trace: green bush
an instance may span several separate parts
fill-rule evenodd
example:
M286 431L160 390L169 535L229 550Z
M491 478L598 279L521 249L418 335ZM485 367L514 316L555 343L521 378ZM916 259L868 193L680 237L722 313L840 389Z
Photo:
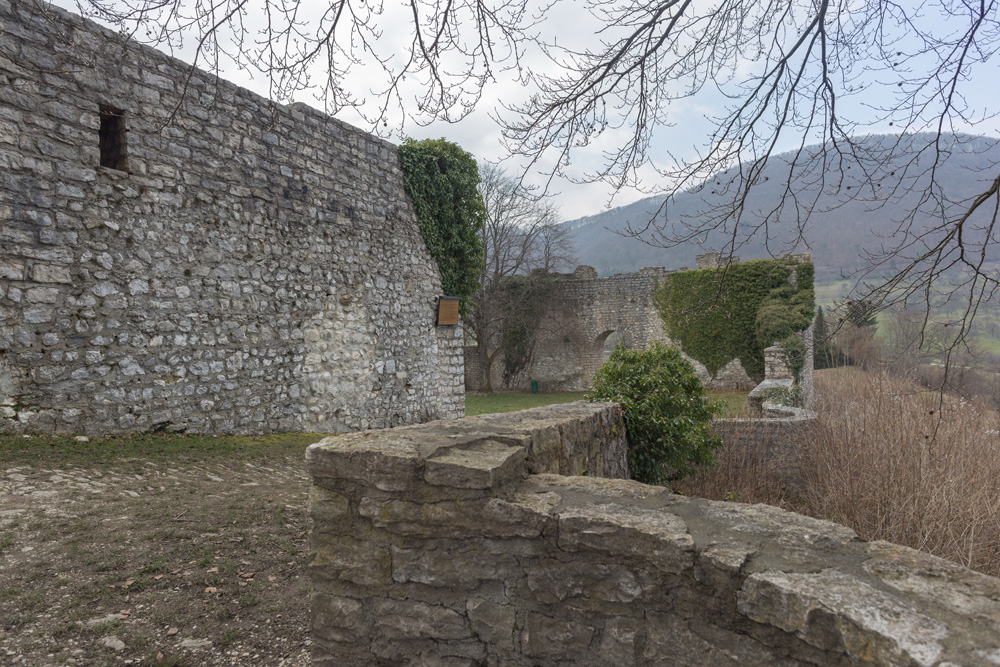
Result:
M629 460L633 478L641 482L656 484L682 477L692 472L694 465L713 465L712 451L721 444L721 439L711 433L711 419L724 411L724 406L709 403L705 390L692 365L682 357L678 350L655 342L644 350L630 350L619 344L595 376L592 390L588 394L588 400L616 402L622 407L628 436Z

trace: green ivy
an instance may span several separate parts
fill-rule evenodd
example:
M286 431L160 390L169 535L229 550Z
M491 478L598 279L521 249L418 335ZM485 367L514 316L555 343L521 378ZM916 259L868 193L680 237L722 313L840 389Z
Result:
M705 365L710 374L714 374L733 359L738 358L751 378L760 381L764 376L764 349L809 327L814 314L813 266L810 262L798 263L793 259L747 261L719 268L679 272L668 275L656 294L656 301L668 332L687 354ZM794 287L789 281L795 271Z
M780 345L786 354L790 370L796 383L801 382L801 373L805 365L807 351L806 346L801 337L793 333L780 342Z
M465 298L474 293L477 287L484 256L480 233L486 217L486 210L478 190L480 178L477 164L473 156L454 143L444 140L419 140L407 139L399 148L405 189L412 200L419 226L430 254L437 261L442 279L442 288L445 294Z

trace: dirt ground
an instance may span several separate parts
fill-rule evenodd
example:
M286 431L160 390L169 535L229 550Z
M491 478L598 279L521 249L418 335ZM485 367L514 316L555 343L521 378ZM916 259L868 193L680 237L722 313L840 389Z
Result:
M183 460L127 458L92 466L75 463L58 467L22 456L0 460L0 665L243 665L296 666L309 664L309 587L304 571L309 522L306 512L308 485L300 445L273 455L245 460Z

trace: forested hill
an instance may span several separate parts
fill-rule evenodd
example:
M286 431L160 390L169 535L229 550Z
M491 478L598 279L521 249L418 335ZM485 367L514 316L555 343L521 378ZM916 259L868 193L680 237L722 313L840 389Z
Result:
M873 205L872 189L867 189L869 202L848 198L849 187L859 188L861 181L852 177L871 165L846 160L841 172L846 175L837 193L835 179L828 178L825 188L812 190L816 203L805 227L805 243L791 248L786 242L795 235L794 215L782 214L779 224L770 228L767 249L763 234L748 240L736 253L743 259L761 258L785 252L812 252L819 279L830 280L865 265L863 250L884 247L888 241L898 237L898 221L917 205L927 188L931 151L925 149L911 165L900 158L884 172L890 176L874 184L881 206ZM601 275L635 271L645 266L693 267L696 253L720 249L723 236L717 233L681 247L659 248L616 233L627 226L642 227L665 200L661 195L564 223L572 228L578 262L596 267ZM936 173L937 180L953 200L966 199L984 191L1000 170L1000 139L959 135L942 142L946 149ZM720 192L736 173L735 169L709 180L701 190L682 193L666 206L668 224L697 224L721 198ZM762 218L758 212L772 209L781 201L787 181L789 154L776 156L759 179L749 198L744 223L754 223ZM876 151L896 141L898 137L874 136L864 140L864 146ZM807 183L816 181L814 174L796 174L795 190L810 192ZM915 135L908 138L915 150L927 146L933 135ZM888 191L889 183L901 176L905 178L893 197ZM917 215L916 225L930 225L931 217ZM984 236L981 232L968 238L971 243L981 242ZM805 150L814 153L821 147L813 146Z

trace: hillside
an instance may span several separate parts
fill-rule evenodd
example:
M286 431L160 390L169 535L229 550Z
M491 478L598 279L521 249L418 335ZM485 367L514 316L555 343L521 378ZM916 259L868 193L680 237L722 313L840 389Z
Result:
M916 135L906 138L912 149L908 160L898 159L876 174L869 186L853 175L872 170L873 161L863 158L796 172L789 180L789 154L777 155L761 175L748 200L742 226L753 225L781 203L788 181L809 215L804 217L804 242L795 243L798 223L790 205L777 216L778 224L769 226L767 239L762 235L741 239L736 254L745 259L761 258L791 252L812 252L819 280L831 281L867 265L864 250L875 251L900 238L897 223L913 208L920 210L915 225L932 227L936 211L920 198L927 192L932 153L930 146L931 135ZM661 195L564 223L572 228L579 263L595 266L602 275L634 271L644 266L692 267L697 253L721 249L728 234L717 232L679 247L660 248L620 234L627 226L642 227L665 201ZM946 148L936 172L936 181L952 201L961 202L983 191L996 175L1000 157L1000 139L956 134L944 142ZM735 168L708 180L699 191L685 191L665 207L666 223L677 229L705 221L727 201L724 193L737 174ZM874 136L860 142L866 154L878 156L898 137ZM966 243L981 244L986 237L981 229L967 235ZM805 148L806 153L818 158L820 145ZM822 168L826 177L823 186L817 185ZM994 259L1000 259L1000 252L994 252ZM896 266L906 265L901 258Z

